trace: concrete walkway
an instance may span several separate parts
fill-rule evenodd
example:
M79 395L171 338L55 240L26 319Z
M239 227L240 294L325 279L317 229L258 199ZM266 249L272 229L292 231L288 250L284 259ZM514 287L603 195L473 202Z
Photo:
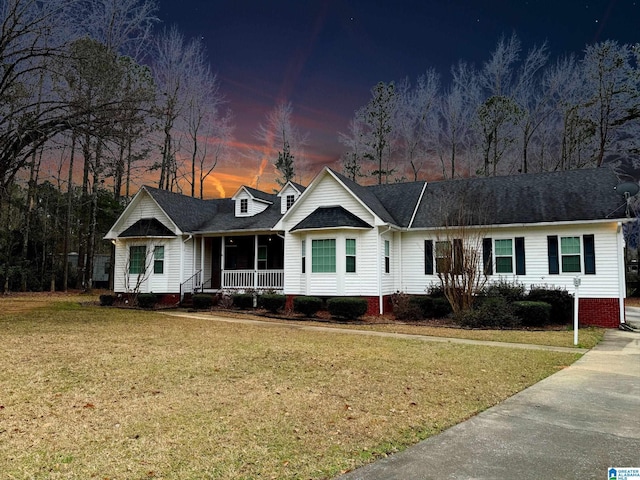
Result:
M640 467L640 333L608 330L602 342L571 366L551 376L478 415L404 451L342 476L338 480L500 479L606 479L608 467Z
M258 325L266 327L284 327L294 329L327 333L372 336L404 339L431 342L465 344L523 349L553 351L567 353L587 353L588 349L573 347L563 347L542 345L489 341L444 337L376 331L370 330L361 330L354 328L327 327L315 325L306 325L298 323L256 320L247 318L239 318L219 316L212 314L205 314L167 311L162 313L171 316L252 325Z

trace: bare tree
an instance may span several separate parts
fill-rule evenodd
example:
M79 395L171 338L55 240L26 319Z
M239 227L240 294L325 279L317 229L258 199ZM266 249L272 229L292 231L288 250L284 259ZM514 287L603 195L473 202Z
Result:
M364 126L360 115L356 112L356 116L349 121L348 128L348 133L339 132L338 138L340 143L346 147L347 151L342 154L341 161L343 165L343 170L346 176L355 182L359 178L364 176L362 169L364 160L367 154L370 154L364 141Z
M596 148L594 155L594 162L597 166L601 165L606 153L616 138L622 127L631 122L637 122L640 117L640 95L637 70L633 68L630 62L633 57L631 47L626 44L620 45L615 41L610 40L587 47L582 64L583 75L585 79L586 97L586 103L581 115L591 124L595 132Z
M233 134L235 127L233 123L233 114L229 109L224 116L217 116L211 120L209 132L201 151L199 170L199 176L200 198L203 199L204 187L204 182L217 166L220 161L228 160L233 140Z
M434 255L436 271L445 295L449 302L455 315L472 308L476 297L485 285L487 281L485 266L483 262L483 241L487 235L487 217L488 211L486 199L479 198L477 194L469 189L462 189L457 191L442 195L438 206L440 217L439 221L442 227L438 232L434 248Z
M419 77L416 86L412 88L408 79L399 84L397 91L397 100L394 120L396 135L401 161L409 165L414 182L418 180L419 173L426 161L428 154L435 150L434 141L437 119L437 109L439 86L439 75L432 69L425 74Z
M305 156L304 149L308 142L308 133L301 132L294 122L293 113L293 106L291 102L281 102L268 112L264 122L259 125L255 135L261 146L261 152L259 152L261 159L260 172L263 171L269 157L277 157L278 153L283 154L285 150L286 145L289 150L289 155L297 160L297 166L292 164L293 173L289 174L292 179L296 175L295 171L300 172L300 163L304 161ZM284 177L281 175L279 179L281 182Z
M80 8L74 10L75 24L81 34L87 35L105 45L110 51L129 56L138 61L147 55L151 44L153 27L159 20L156 15L158 8L156 0L85 0Z

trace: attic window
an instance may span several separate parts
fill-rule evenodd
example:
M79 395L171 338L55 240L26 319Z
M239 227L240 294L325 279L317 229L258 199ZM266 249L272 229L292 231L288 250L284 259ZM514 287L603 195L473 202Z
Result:
M241 199L240 202L240 213L248 213L248 199Z
M286 196L286 207L288 211L294 203L295 201L295 196L291 194Z

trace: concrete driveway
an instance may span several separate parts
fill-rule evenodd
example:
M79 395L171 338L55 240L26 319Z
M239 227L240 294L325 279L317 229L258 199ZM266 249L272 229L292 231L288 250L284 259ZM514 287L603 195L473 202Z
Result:
M640 467L640 333L608 330L602 342L571 366L551 376L478 415L404 451L342 476L338 480L495 479L607 479L607 467Z

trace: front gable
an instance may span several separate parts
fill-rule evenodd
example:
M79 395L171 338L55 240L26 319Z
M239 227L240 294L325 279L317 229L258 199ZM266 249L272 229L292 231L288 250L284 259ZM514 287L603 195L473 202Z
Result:
M159 224L166 229L165 233L170 232L171 235L180 235L182 232L158 204L144 187L142 187L111 228L104 238L108 240L113 240L120 237L126 231L133 228L136 223L141 228L140 222L155 220L155 230L160 229Z
M384 222L341 182L329 169L325 168L312 182L299 198L286 212L274 229L289 231L320 207L333 207L340 206L366 224L372 226L384 224Z

